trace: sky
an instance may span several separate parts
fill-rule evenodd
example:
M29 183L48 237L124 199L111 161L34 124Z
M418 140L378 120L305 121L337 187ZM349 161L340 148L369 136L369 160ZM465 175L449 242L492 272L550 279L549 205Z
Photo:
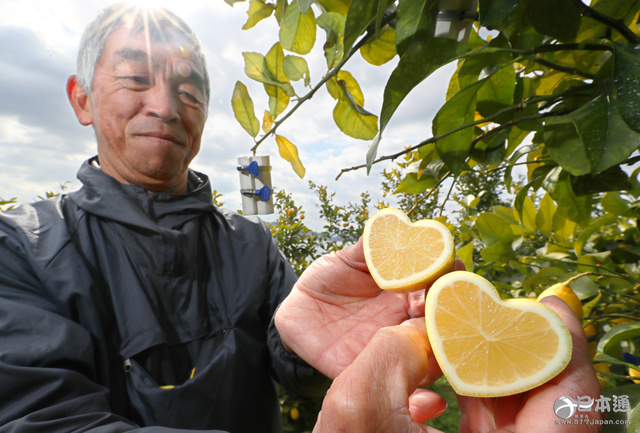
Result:
M31 202L47 191L60 192L63 184L69 191L81 187L75 176L82 162L97 153L93 129L78 124L67 98L65 89L67 78L76 72L76 55L82 33L99 11L113 2L100 0L0 0L0 105L0 199L17 198L19 203ZM153 0L146 3L168 8L186 21L199 37L204 50L211 78L212 95L200 153L191 164L191 168L209 175L213 188L223 195L224 206L234 210L241 209L237 157L250 156L254 141L235 120L231 106L231 97L235 83L240 80L249 88L259 120L268 104L262 85L245 76L242 52L258 52L265 54L277 40L277 26L273 18L265 20L249 31L241 29L247 19L248 1L230 6L222 0ZM259 148L257 154L271 156L273 188L287 191L305 212L308 225L316 229L321 228L315 194L309 189L308 182L324 185L335 194L336 204L358 201L361 193L368 190L374 202L381 199L381 170L395 165L391 162L374 166L368 177L365 170L352 171L335 180L341 169L364 163L369 142L346 137L333 123L332 112L335 101L322 89L277 130L297 146L306 171L305 179L300 179L280 156L274 138L269 138ZM391 154L431 136L431 122L442 103L452 68L448 67L425 80L401 105L386 129L377 155ZM381 67L368 66L358 53L345 66L359 81L365 96L365 109L376 114L380 112L384 85L398 58ZM314 50L307 56L313 86L327 70L322 50L325 34L319 30ZM300 84L293 84L300 96L308 91ZM264 216L265 221L272 221L275 216Z

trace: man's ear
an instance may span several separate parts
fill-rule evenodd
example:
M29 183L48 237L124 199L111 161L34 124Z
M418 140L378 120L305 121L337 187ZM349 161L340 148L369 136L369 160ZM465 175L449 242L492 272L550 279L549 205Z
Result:
M93 124L93 117L89 100L89 97L84 89L78 84L76 74L69 77L67 84L67 94L78 120L82 125L87 126Z

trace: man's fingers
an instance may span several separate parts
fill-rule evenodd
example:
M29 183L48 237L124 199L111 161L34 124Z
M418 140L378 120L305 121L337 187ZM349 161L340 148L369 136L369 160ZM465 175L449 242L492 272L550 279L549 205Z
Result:
M415 422L424 423L429 420L442 414L447 409L447 404L443 397L433 391L422 389L417 389L409 398L409 410L412 418Z

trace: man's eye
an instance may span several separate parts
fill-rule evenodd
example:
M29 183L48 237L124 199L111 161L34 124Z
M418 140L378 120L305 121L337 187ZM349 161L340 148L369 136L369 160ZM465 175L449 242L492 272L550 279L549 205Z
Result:
M133 86L136 87L149 86L150 82L148 78L144 76L128 76L126 77L122 77Z
M187 100L187 101L195 103L199 103L200 102L194 95L190 93L185 91L180 91L182 92L179 92L181 96Z

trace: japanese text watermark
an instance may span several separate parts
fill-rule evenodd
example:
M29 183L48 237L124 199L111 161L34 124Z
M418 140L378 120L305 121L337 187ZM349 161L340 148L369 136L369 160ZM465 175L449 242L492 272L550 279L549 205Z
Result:
M626 395L607 397L601 395L600 397L595 399L587 396L579 396L575 400L569 397L559 397L554 404L554 411L559 420L556 420L556 424L566 424L570 425L581 424L603 425L608 424L629 424L629 420L609 420L600 418L606 418L605 414L611 412L623 412L628 413L630 409L629 397Z

